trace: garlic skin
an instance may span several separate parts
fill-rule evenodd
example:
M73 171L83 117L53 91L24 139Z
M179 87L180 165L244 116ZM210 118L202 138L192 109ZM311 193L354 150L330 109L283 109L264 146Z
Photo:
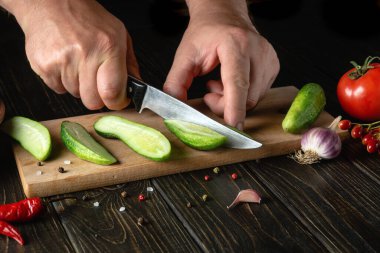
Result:
M261 201L261 197L260 196L255 190L251 189L247 189L245 190L241 190L238 194L234 201L226 208L229 210L231 209L240 203L245 202L258 203L259 205Z
M331 159L336 157L340 154L342 145L341 140L339 136L336 132L337 125L341 119L341 115L334 119L334 120L329 127L316 127L309 130L302 135L301 142L301 150L296 151L295 154L290 156L293 159L297 162L301 164L311 164L319 162L322 159Z
M327 159L331 159L336 157L340 154L342 145L341 140L337 133L333 130L329 128L324 128L319 127L308 130L302 137L301 142L301 148L303 152L312 151L316 153L320 158Z

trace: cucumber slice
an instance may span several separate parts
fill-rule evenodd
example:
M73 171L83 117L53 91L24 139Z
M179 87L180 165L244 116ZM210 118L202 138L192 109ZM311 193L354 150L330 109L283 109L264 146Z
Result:
M117 162L117 159L113 156L100 144L91 136L83 126L77 123L68 121L63 121L61 124L61 137L64 144L71 152L80 158L87 161L102 165L109 165Z
M213 130L209 128L192 123L183 121L170 119L171 120L164 120L165 124L169 130L179 138L183 142L187 145L193 148L200 150L209 150L214 149L224 144L227 139L226 137Z
M100 118L94 125L96 132L105 137L110 138L117 138L121 140L133 150L139 154L156 161L162 161L169 158L171 150L171 146L169 140L160 132L154 129L118 116L114 116L105 116Z
M25 117L19 116L15 116L5 122L1 127L2 130L14 139L19 142L22 147L30 153L37 159L41 161L46 160L49 156L51 152L52 146L51 137L49 131L45 126L38 122Z

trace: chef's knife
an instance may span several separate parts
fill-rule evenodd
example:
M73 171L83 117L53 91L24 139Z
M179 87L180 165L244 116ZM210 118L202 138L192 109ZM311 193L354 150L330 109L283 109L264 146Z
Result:
M227 137L227 140L225 144L226 147L241 149L251 149L260 147L262 144L230 128L225 126L201 113L190 106L171 96L129 75L127 86L128 84L127 95L131 98L135 105L137 111L141 113L144 108L147 108L154 112L165 119L173 119L185 121L204 126L214 130Z

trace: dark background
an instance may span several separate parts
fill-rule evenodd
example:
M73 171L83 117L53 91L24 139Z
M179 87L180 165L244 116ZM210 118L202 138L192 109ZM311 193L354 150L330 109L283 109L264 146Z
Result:
M312 165L299 165L286 156L271 157L257 161L221 166L221 173L216 175L209 169L145 180L69 194L78 197L77 201L69 200L48 204L46 213L38 220L25 224L17 224L27 243L23 248L0 234L0 252L199 252L380 252L380 167L378 154L369 155L358 140L346 140L341 154L338 158ZM361 64L368 55L380 56L379 1L307 0L274 1L258 1L250 6L258 30L272 43L278 54L282 68L273 87L294 85L299 88L309 82L317 82L324 88L327 98L326 110L335 116L343 113L336 97L336 86L340 76L352 67L348 61L355 60ZM80 100L68 95L57 95L44 85L31 69L25 55L23 34L12 16L0 11L0 96L6 104L6 117L21 115L39 120L45 120L92 113L83 106ZM143 79L160 88L171 66L175 52L188 21L181 2L142 0L127 1L103 0L102 4L123 21L131 34ZM1 133L0 138L0 204L14 202L24 198L15 160L12 153L10 140ZM262 204L244 204L230 211L226 209L240 189L256 189L263 198ZM208 76L197 78L190 90L190 98L200 97L205 93L204 83L210 77L215 78L219 75L217 70ZM146 191L147 186L154 186L154 192L147 196L147 200L141 203L137 199L138 194ZM143 227L137 226L137 218L143 216L148 222ZM125 199L119 196L122 191L127 191L130 196ZM233 182L229 175L234 172L240 177ZM208 173L213 179L207 183L202 178ZM119 206L125 206L127 211L123 213L118 212ZM210 197L206 203L201 198L204 193ZM94 200L101 203L97 209L93 207ZM84 195L89 196L89 201L81 201ZM192 202L193 208L186 207L186 202Z

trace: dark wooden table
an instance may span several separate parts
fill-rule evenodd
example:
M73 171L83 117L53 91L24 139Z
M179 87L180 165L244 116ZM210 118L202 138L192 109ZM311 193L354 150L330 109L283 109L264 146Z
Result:
M220 175L212 174L212 168L69 194L77 196L79 200L67 200L48 205L47 211L39 220L17 225L28 243L23 247L5 237L0 235L0 252L357 252L380 252L380 156L368 154L358 141L349 140L344 143L342 154L336 159L309 166L299 165L286 156L282 156L222 166ZM362 1L361 6L351 1L298 1L292 0L257 4L251 7L258 28L276 48L281 62L281 71L273 86L295 85L299 87L308 82L318 82L323 86L327 95L327 111L336 116L343 113L337 101L335 90L338 79L349 67L349 60L363 61L367 55L380 55L380 30L377 26L380 12L374 1ZM45 120L91 113L80 102L69 95L58 95L49 90L32 71L25 56L23 35L13 17L2 11L0 15L0 96L5 102L7 110L6 117L21 115L39 120ZM176 49L187 22L187 18L175 14L180 6L164 1L136 1L102 1L105 7L125 22L133 38L136 52L144 80L159 85L164 81L170 67ZM10 203L24 198L10 142L4 135L0 136L0 203ZM252 188L260 192L263 198L262 204L243 204L230 211L225 208L233 200L239 189ZM190 92L190 98L200 97L205 91L203 84L207 77L197 78ZM136 200L139 193L147 194L147 200L143 202ZM142 227L137 224L138 217L144 217L147 221ZM229 178L234 171L240 176L235 182ZM214 178L207 182L202 179L208 173ZM129 197L123 198L119 195L123 191L128 192ZM210 199L204 203L201 198L206 193ZM101 203L97 209L93 207L94 200ZM126 206L126 212L118 212L120 206ZM83 195L90 197L87 201L81 200ZM146 193L148 187L153 187L153 192ZM191 202L192 208L186 207L186 202Z

